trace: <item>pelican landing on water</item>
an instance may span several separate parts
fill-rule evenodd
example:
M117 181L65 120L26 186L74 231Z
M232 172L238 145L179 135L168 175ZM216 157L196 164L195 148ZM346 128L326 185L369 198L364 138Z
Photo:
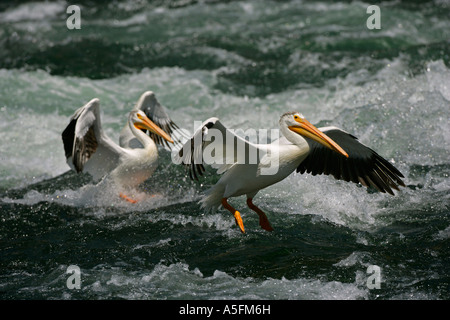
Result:
M158 157L157 143L161 144L174 141L171 137L172 129L179 128L170 119L162 106L158 103L153 92L147 91L142 95L133 109L129 114L127 123L120 135L119 145L115 143L106 135L102 129L100 118L100 101L96 97L75 112L62 134L65 153L68 165L77 172L88 172L96 181L108 176L123 190L131 190L149 178L157 167ZM131 203L137 201L120 192L120 196Z
M268 232L273 230L265 213L253 203L253 198L259 191L284 179L293 172L333 175L337 179L359 183L367 187L372 187L383 193L394 194L392 189L399 190L399 186L405 186L402 173L389 162L374 151L358 141L356 137L336 127L317 128L307 121L301 113L295 112L287 112L280 117L279 124L283 137L269 144L255 144L243 139L227 128L216 118L211 118L203 122L201 126L174 156L174 162L188 166L191 178L198 180L198 175L203 175L205 162L204 152L207 148L211 149L211 144L215 142L214 149L215 157L221 156L218 172L223 174L217 183L209 189L200 201L202 208L208 210L217 208L221 205L232 213L241 231L245 233L243 222L239 212L227 202L228 198L247 195L247 206L259 215L259 225ZM232 137L231 141L227 139L217 140L211 138L212 132L223 137ZM274 162L277 170L267 170ZM250 161L250 155L256 155L255 161Z

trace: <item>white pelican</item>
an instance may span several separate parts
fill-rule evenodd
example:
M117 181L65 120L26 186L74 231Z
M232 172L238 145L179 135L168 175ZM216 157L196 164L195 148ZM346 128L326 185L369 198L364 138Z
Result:
M253 203L253 198L260 190L278 182L290 175L295 170L301 173L307 172L313 175L320 174L332 175L337 179L359 183L367 187L373 187L382 192L393 194L392 189L399 190L398 185L405 186L401 179L403 175L389 162L380 156L373 150L359 142L356 137L335 127L317 128L305 119L303 115L297 112L289 112L282 115L279 121L281 131L284 136L270 144L254 144L236 135L228 129L216 118L206 120L187 143L173 155L176 162L188 166L191 178L198 180L197 174L201 175L205 170L204 165L204 152L213 142L211 130L215 129L214 137L219 133L223 138L223 143L217 143L214 147L215 156L220 156L223 164L218 167L218 173L224 173L216 184L208 190L200 201L202 207L208 210L217 208L221 205L233 214L241 231L245 233L242 219L239 212L227 202L227 198L247 195L247 206L259 215L259 225L268 232L273 230L264 212ZM266 174L262 174L262 169L267 168L270 163L277 164L276 172ZM245 146L245 155L238 155L239 144ZM258 155L256 161L249 162L251 153ZM225 139L232 136L232 141Z
M162 140L175 143L169 135L176 126L169 118L164 110L156 100L153 93L149 91L144 93L128 116L128 121L120 136L120 145L115 144L102 130L100 118L100 104L99 99L95 98L76 111L72 117L69 124L62 133L63 144L68 165L77 172L88 172L96 181L108 175L122 190L130 190L136 187L150 177L156 168L158 160L158 152L156 143L162 144ZM120 196L130 202L137 202L121 192ZM149 132L150 136L146 134L145 129Z

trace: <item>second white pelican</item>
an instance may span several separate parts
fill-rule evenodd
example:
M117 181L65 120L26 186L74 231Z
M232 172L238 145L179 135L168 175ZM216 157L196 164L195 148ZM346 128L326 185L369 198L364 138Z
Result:
M241 232L245 232L243 222L239 212L227 202L227 198L247 195L247 206L259 215L259 225L268 232L273 230L265 213L253 203L253 197L261 190L284 179L294 171L302 173L307 172L313 175L320 174L332 175L337 179L359 183L367 187L372 187L381 192L393 193L392 189L399 190L398 186L405 186L402 180L403 176L400 171L370 148L359 142L356 137L335 127L317 128L305 119L303 115L297 112L287 112L280 117L279 124L283 137L269 144L254 144L236 135L228 129L216 118L211 118L205 121L192 137L174 156L175 162L188 166L191 178L196 179L205 172L204 163L204 152L207 148L214 149L215 159L219 156L221 165L217 166L219 173L224 173L217 183L207 191L205 196L199 201L204 209L215 209L221 205L233 214ZM276 171L263 174L262 170L267 167L274 162L277 166ZM217 143L216 138L219 133L223 138L223 144ZM255 161L250 161L252 154L257 156ZM246 154L238 155L244 149ZM215 140L214 148L210 147ZM225 137L232 137L231 141Z
M141 97L134 108L129 114L127 124L120 137L120 145L113 142L103 131L100 119L100 101L96 97L77 110L71 118L70 122L63 132L62 137L67 162L71 168L77 172L88 172L96 181L107 176L119 186L122 191L133 189L150 177L156 168L158 160L158 152L156 142L161 143L163 138L167 142L174 143L170 135L160 128L158 124L163 123L165 129L169 131L167 127L174 125L160 105L152 103L154 96L152 92L146 92ZM131 203L137 201L120 192L120 196ZM145 131L149 132L151 136L147 135ZM153 110L147 107L154 106ZM155 113L160 116L154 117ZM154 118L152 122L150 117Z

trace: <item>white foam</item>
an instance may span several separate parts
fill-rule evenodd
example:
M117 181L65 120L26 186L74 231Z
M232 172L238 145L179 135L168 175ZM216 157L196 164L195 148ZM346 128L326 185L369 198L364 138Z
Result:
M55 113L51 114L35 114L31 111L21 111L10 108L2 108L0 111L1 116L2 138L6 143L2 144L1 148L0 177L7 185L14 186L14 185L21 186L38 181L44 178L48 178L61 174L67 170L59 129L66 120Z
M439 61L434 61L429 63L426 68L427 72L426 74L429 85L429 91L437 91L448 101L450 101L450 73L442 60L437 60Z
M7 22L29 21L30 20L37 21L41 21L46 19L53 18L65 10L66 6L64 1L55 1L51 2L31 2L24 4L18 6L0 13L0 20Z
M319 215L331 222L341 225L350 225L354 228L359 228L364 230L369 229L378 223L376 216L383 208L380 204L384 203L383 195L379 194L368 194L366 190L357 186L340 181L335 181L334 178L326 176L316 176L294 174L283 181L262 191L255 198L255 204L256 201L273 212L284 215L288 215L303 214Z
M367 267L371 265L373 265L374 264L366 261L370 260L370 255L366 252L365 252L356 251L352 253L347 257L332 265L339 267L348 267L357 265L361 265L365 267Z
M287 299L292 300L297 299L342 300L366 299L369 291L360 288L359 283L344 283L337 281L323 281L314 279L300 278L289 280L285 278L277 279L258 280L250 277L246 278L235 277L217 269L211 276L206 276L196 267L192 271L187 263L176 263L168 265L160 263L152 270L144 271L127 273L122 269L118 268L102 269L102 279L86 285L88 290L108 292L117 292L117 296L126 299L156 299L169 297L173 299L213 299L217 300L226 299Z
M1 200L6 203L17 203L29 205L33 205L42 201L49 202L53 202L78 207L113 207L120 209L119 212L138 212L179 203L190 201L196 197L196 193L194 189L187 189L179 193L172 193L170 197L163 194L150 194L139 192L134 194L130 194L131 197L135 196L139 201L136 203L130 203L124 200L119 197L120 190L113 185L100 183L98 184L87 184L75 190L69 189L57 190L50 194L43 193L35 190L28 191L22 198L17 199L13 199L6 197Z
M436 234L432 237L436 240L445 240L450 238L450 226L443 230L441 230Z

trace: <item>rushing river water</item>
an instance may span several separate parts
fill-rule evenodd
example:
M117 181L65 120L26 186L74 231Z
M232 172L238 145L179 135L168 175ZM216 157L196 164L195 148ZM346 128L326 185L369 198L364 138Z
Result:
M450 3L438 0L419 3L407 1L378 2L382 29L368 29L368 3L357 1L254 1L106 1L102 2L78 1L81 29L67 29L67 2L1 2L0 10L0 299L450 299ZM197 202L203 192L220 178L211 168L199 183L190 181L184 168L172 164L170 153L161 147L159 168L143 187L157 196L133 205L118 198L116 191L97 187L88 176L69 172L60 135L73 112L95 96L100 99L104 130L115 142L133 104L146 90L152 90L178 126L192 131L194 122L217 116L230 128L277 128L281 113L298 109L312 124L340 126L393 163L405 176L405 186L394 196L378 193L330 177L293 174L283 181L260 192L254 200L266 211L275 231L270 233L259 228L257 215L245 207L245 198L231 198L230 202L241 210L247 233L242 235L228 211L203 212ZM69 289L66 284L70 264L80 267L81 289ZM379 288L368 285L373 266L378 266Z

